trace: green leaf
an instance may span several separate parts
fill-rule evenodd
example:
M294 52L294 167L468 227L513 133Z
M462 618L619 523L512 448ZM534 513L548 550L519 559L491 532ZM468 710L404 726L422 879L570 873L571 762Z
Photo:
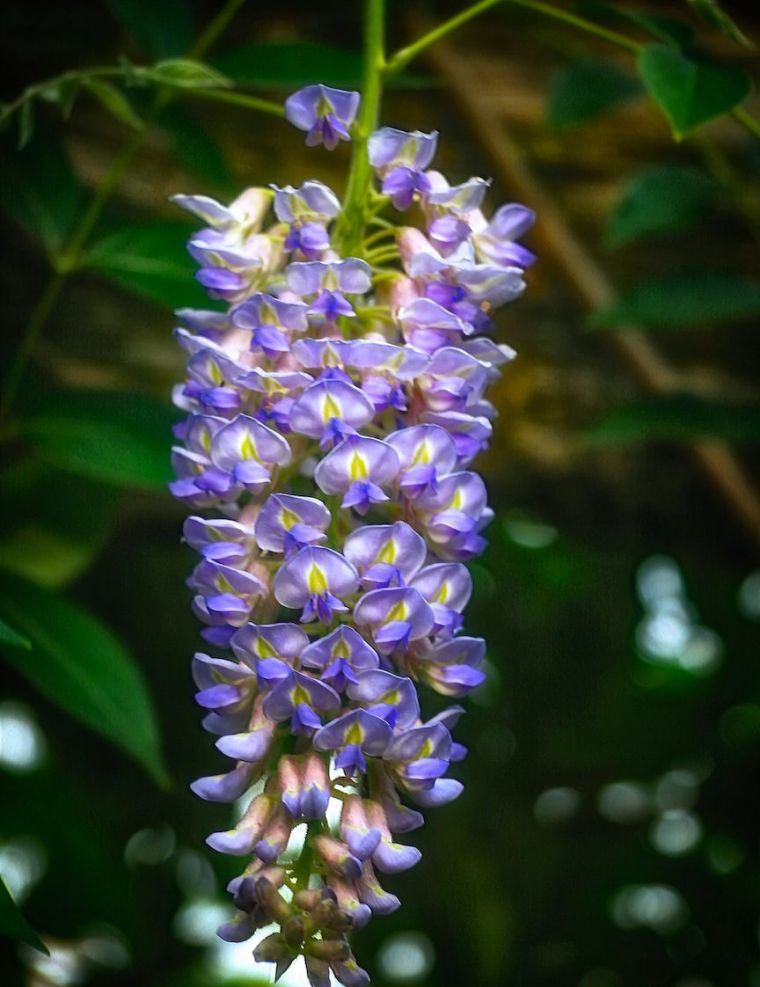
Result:
M12 628L0 618L0 642L9 645L27 650L31 649L31 642Z
M704 271L686 274L679 273L638 284L609 308L592 316L591 325L596 328L608 328L634 323L649 327L702 329L716 323L746 319L760 315L760 282L737 274Z
M181 222L155 222L121 227L92 245L82 264L99 272L126 289L169 307L190 306L208 307L208 298L194 279L194 266L185 249L189 228Z
M330 45L306 41L265 41L250 43L215 55L212 61L215 67L236 83L257 86L297 88L308 84L321 83L335 87L356 88L362 84L362 57L360 52ZM417 88L429 85L429 81L419 76L402 73L391 81L391 86L403 88Z
M637 57L638 70L648 92L669 120L675 137L679 139L710 120L731 110L745 99L751 90L750 78L742 69L715 64L689 56L666 45L651 45L644 48Z
M168 58L181 54L190 47L194 34L194 25L190 4L184 0L106 0L108 6L113 14L132 35L144 53L153 59Z
M65 76L42 91L40 98L59 106L64 120L68 118L84 81L76 75L71 76Z
M4 518L0 535L0 568L23 577L45 587L56 588L69 583L83 573L103 547L110 532L118 498L117 489L53 469L35 457L23 457L0 474L0 517Z
M704 173L694 168L673 166L662 166L648 169L628 182L607 224L606 241L609 246L618 247L643 236L690 227L700 219L714 202L719 192L719 184Z
M203 63L187 59L174 59L161 62L149 67L136 70L139 77L161 84L182 89L230 87L232 84L231 80L223 75L215 69Z
M736 443L757 444L760 440L760 406L743 403L733 403L705 398L689 394L673 394L654 397L618 407L586 431L585 436L590 442L598 444L639 442L654 439L671 440L701 438L714 438Z
M100 733L142 764L159 783L164 783L166 778L159 748L158 734L151 702L142 674L131 655L104 625L90 613L57 595L16 578L2 575L0 579L0 608L32 643L32 651L27 654L1 644L2 653L13 667L32 682L41 692L87 726Z
M23 415L18 425L19 435L47 462L73 473L119 486L163 490L170 479L169 452L172 425L177 418L169 405L142 394L105 391L78 390L54 393Z
M603 24L630 24L663 41L681 46L689 45L694 39L695 33L691 26L675 18L660 14L603 3L599 0L589 0L579 5L579 13Z
M641 87L637 79L620 69L616 63L599 59L584 59L571 63L560 70L553 76L550 86L547 111L547 123L557 126L575 125L592 119L621 103L640 95Z
M214 188L231 194L233 180L223 150L206 125L191 111L174 101L161 116L160 125L170 136L175 156L188 172Z
M85 199L84 190L75 177L61 145L48 132L38 131L29 145L21 153L9 147L4 140L0 146L0 169L4 178L0 183L0 207L34 236L40 237L50 252L59 250L68 238Z
M18 116L18 125L19 131L17 149L22 150L28 145L33 135L34 127L35 108L33 99L27 99L21 106Z
M0 934L14 940L23 942L46 955L50 955L48 949L25 918L13 899L1 877L0 878Z
M333 86L354 86L359 84L362 77L362 58L359 52L312 42L255 42L219 54L213 58L214 65L227 76L236 82L254 85L270 85L294 87L319 82Z
M754 46L750 39L744 34L735 22L722 8L716 0L686 0L690 5L705 22L736 42L748 48L753 48Z
M139 130L144 128L143 121L136 113L127 99L115 86L98 79L84 79L84 86L100 103L106 110L120 122Z

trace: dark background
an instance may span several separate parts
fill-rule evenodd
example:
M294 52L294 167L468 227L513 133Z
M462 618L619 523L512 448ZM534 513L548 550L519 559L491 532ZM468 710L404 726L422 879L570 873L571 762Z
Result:
M476 587L466 626L488 639L491 679L473 698L458 733L472 752L459 770L466 792L456 803L428 814L419 867L387 882L404 904L391 918L376 918L356 940L356 953L378 984L622 987L759 987L758 943L759 574L756 541L686 448L698 430L685 414L665 438L653 438L645 413L629 437L588 438L621 405L635 404L644 392L606 333L588 331L588 309L543 244L541 227L530 244L542 254L523 299L503 314L498 335L520 352L496 391L498 438L481 462L496 514L486 556L472 566ZM212 987L259 982L218 963L212 942L224 885L236 868L204 847L205 833L224 826L228 810L195 800L186 785L220 764L192 701L189 659L198 641L185 584L193 554L178 543L182 513L158 484L118 484L72 470L11 442L3 476L0 567L90 609L123 641L145 674L156 708L172 790L161 790L135 762L42 697L19 672L5 666L0 719L0 870L32 924L56 950L52 965L24 947L0 946L1 983ZM598 43L505 5L467 27L454 45L503 101L505 120L529 168L549 191L576 238L620 288L669 270L700 267L756 272L759 146L729 120L706 129L735 178L698 225L610 250L603 242L605 220L631 174L661 162L705 168L712 155L696 138L676 147L660 114L639 95L575 126L551 125L546 109L561 70L579 59L610 57L628 74L631 63ZM176 101L159 116L105 212L101 225L164 222L155 250L187 278L187 304L199 303L190 265L180 258L185 227L166 199L174 191L201 191L228 200L246 185L287 184L315 176L339 189L348 155L306 150L300 134L276 119L222 104ZM165 400L183 368L171 337L171 307L184 302L181 278L155 284L88 269L70 278L42 335L19 405L24 408L55 387L117 389ZM0 50L4 98L70 67L175 54L187 21L201 26L218 8L210 3L161 5L167 36L147 52L127 3L10 1L3 6ZM336 64L331 46L355 52L359 40L358 4L286 3L245 5L207 59L221 67L254 65L247 90L278 98ZM441 130L439 164L453 182L474 174L495 175L491 204L515 197L436 68L417 62L385 100L384 123ZM756 326L749 319L652 335L696 395L730 402L756 398ZM62 147L83 187L95 186L129 133L84 97L64 124L53 107L39 109L36 137L20 158L26 171ZM48 276L44 255L29 231L7 217L2 226L2 346L10 353ZM757 57L694 22L685 3L666 11L698 27L713 52L752 71ZM404 19L422 12L444 17L456 4L392 4L391 50L409 37ZM307 40L323 47L294 55L229 55L242 46ZM755 5L729 5L749 35L759 36ZM14 723L34 749L3 760ZM168 449L168 413L155 417L154 437ZM735 452L750 467L757 430ZM13 135L5 135L3 161L14 161Z

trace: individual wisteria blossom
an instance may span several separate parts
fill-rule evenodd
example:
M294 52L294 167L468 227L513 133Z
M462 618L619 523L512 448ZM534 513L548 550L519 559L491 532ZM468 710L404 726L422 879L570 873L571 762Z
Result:
M340 140L350 140L349 129L356 116L360 100L359 93L335 89L319 84L306 87L290 96L285 103L285 111L286 119L298 128L307 132L306 142L310 147L322 143L330 150L334 149Z
M195 655L192 669L204 725L230 766L193 783L193 791L206 800L239 804L230 828L208 836L210 848L244 860L242 872L228 886L234 908L218 935L236 943L257 935L256 961L275 963L277 978L300 956L312 987L367 985L368 977L354 959L348 936L376 916L394 911L401 902L381 881L418 863L420 851L398 840L424 823L421 811L458 797L463 785L448 772L467 752L451 735L463 708L449 705L430 717L419 685L456 700L484 682L485 642L462 631L473 584L465 564L485 548L484 531L492 515L483 481L470 464L491 438L496 411L485 394L515 352L494 338L493 311L520 294L533 255L517 241L534 221L530 209L505 204L486 220L482 207L489 182L475 177L453 185L430 167L438 135L382 128L368 139L366 164L373 170L372 210L385 216L349 254L341 230L344 206L320 181L249 189L227 207L205 196L174 196L174 201L207 224L188 241L200 281L224 310L179 310L176 336L187 358L187 379L174 390L174 401L187 417L176 428L174 495L189 508L183 538L200 557L188 581L207 650ZM311 85L287 99L286 116L315 144L348 140L359 94ZM398 213L414 205L422 228L400 225Z

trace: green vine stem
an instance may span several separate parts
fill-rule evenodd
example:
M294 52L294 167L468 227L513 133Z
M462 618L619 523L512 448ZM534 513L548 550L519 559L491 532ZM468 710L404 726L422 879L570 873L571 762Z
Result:
M368 138L376 128L382 96L382 85L385 66L384 45L384 0L365 0L364 39L364 58L361 106L352 134L352 155L342 212L335 232L335 247L342 256L360 256L365 225L368 214L372 174L367 151Z

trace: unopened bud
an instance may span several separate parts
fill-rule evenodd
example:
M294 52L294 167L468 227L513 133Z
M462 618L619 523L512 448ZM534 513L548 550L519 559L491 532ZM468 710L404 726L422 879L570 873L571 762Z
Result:
M311 911L320 901L322 896L320 891L316 889L304 889L296 892L293 899L296 906L304 911Z
M351 954L348 943L344 940L310 940L306 945L304 951L310 955L329 962L345 962Z
M274 921L282 924L289 918L291 913L289 905L282 897L277 889L270 882L267 878L259 878L256 883L256 896L263 909L270 915Z
M290 955L290 951L289 947L281 933L273 933L259 943L253 953L254 959L258 962L273 962L285 959Z
M292 915L282 924L282 934L289 945L294 946L300 946L304 939L304 919L300 916Z

